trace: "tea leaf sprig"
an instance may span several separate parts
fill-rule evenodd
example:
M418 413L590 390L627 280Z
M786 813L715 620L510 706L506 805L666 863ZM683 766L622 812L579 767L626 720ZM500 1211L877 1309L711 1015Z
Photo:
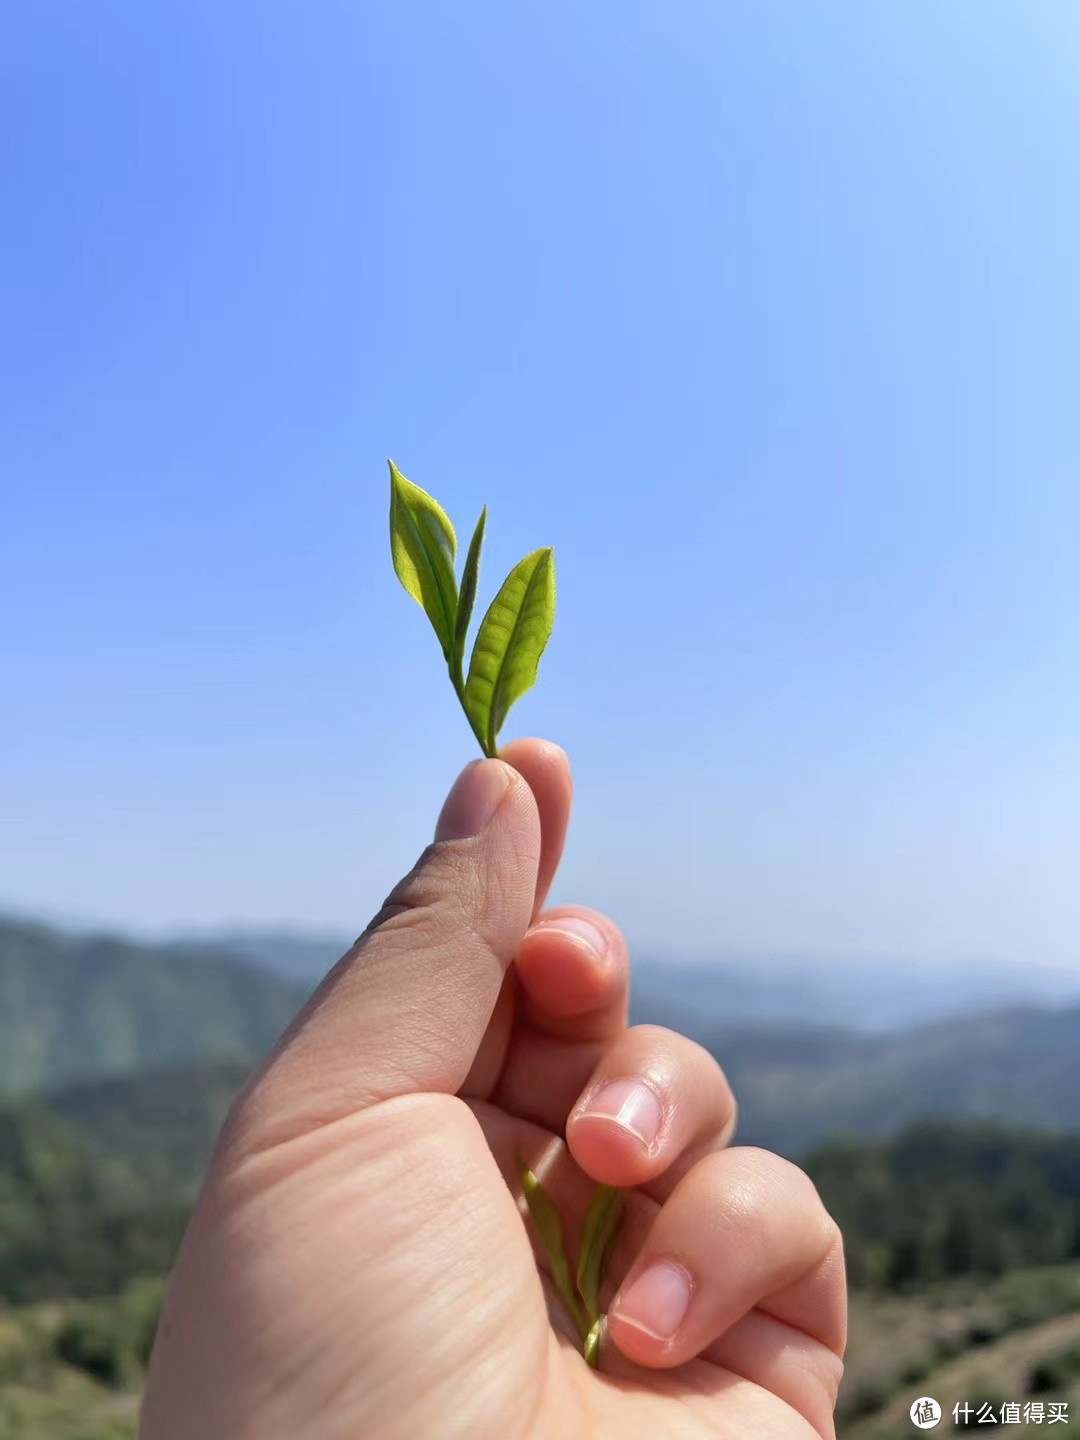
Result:
M599 1293L615 1242L622 1208L622 1192L615 1188L601 1184L595 1188L583 1226L575 1279L572 1285L564 1246L561 1220L554 1202L535 1174L518 1154L516 1158L519 1181L556 1289L578 1332L587 1364L594 1369L598 1366L602 1316L599 1307Z
M497 736L513 703L535 683L539 661L552 630L555 601L553 550L543 547L532 552L513 567L479 624L467 675L463 667L467 634L475 602L486 519L484 506L470 541L459 587L455 578L456 536L448 516L431 496L410 481L389 461L391 486L390 537L394 570L407 593L424 609L438 639L454 690L485 756L497 757ZM622 1206L622 1192L605 1185L596 1186L584 1223L577 1266L572 1280L564 1245L562 1224L556 1205L533 1171L517 1156L517 1169L523 1193L558 1293L578 1333L588 1365L597 1367L602 1323L598 1296L616 1237Z
M497 736L512 705L535 683L539 661L552 630L555 602L554 556L550 547L536 549L513 567L479 625L466 677L464 663L467 634L475 600L487 510L483 508L468 548L459 591L454 571L457 543L453 525L433 497L411 482L389 461L391 482L390 533L393 568L406 591L425 610L439 642L455 692L485 756L497 757Z

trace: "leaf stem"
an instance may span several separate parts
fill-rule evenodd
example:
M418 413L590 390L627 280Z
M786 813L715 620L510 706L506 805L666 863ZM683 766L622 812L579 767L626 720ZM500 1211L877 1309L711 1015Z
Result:
M498 751L493 741L488 739L474 721L465 704L465 688L462 664L459 657L452 656L449 663L449 673L451 681L465 715L485 757L490 758L498 758Z
M597 1369L599 1365L599 1359L600 1339L603 1321L599 1316L592 1325L584 1341L583 1352L586 1363L590 1368Z
M573 1321L578 1332L579 1338L584 1344L588 1338L591 1328L590 1323L583 1313L580 1304L570 1281L569 1272L565 1270L562 1275L555 1278L556 1288Z

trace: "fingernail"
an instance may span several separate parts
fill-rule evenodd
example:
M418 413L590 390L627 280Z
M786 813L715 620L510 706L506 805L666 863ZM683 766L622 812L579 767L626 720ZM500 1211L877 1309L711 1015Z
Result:
M638 1080L622 1079L608 1083L591 1098L579 1114L579 1118L603 1119L616 1124L636 1138L649 1149L655 1143L663 1121L662 1107L655 1093L646 1085Z
M598 956L604 956L608 946L608 939L599 928L588 920L577 917L555 917L550 920L540 922L534 929L547 932L558 931L582 941Z
M480 833L493 818L510 784L511 772L503 762L478 759L468 764L458 777L445 800L435 830L435 841L471 838Z
M689 1274L680 1266L664 1260L653 1264L616 1297L610 1310L620 1319L658 1340L666 1341L672 1338L685 1318L690 1304L692 1286Z

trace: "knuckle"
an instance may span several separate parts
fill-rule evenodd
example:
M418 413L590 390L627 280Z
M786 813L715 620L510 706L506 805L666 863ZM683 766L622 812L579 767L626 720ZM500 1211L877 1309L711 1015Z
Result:
M739 1104L737 1098L724 1078L727 1089L728 1114L722 1128L720 1139L722 1144L726 1145L730 1143L737 1133L740 1115Z
M693 1047L695 1058L724 1098L734 1118L737 1112L737 1101L732 1087L724 1069L710 1051L695 1042L689 1042Z
M837 1221L825 1207L819 1196L818 1202L823 1224L824 1237L827 1242L825 1249L826 1254L838 1253L843 1257L844 1245L843 1233Z
M717 1060L706 1047L677 1031L663 1026L645 1023L633 1026L627 1032L627 1038L635 1045L646 1051L653 1051L672 1061L677 1061L683 1069L688 1070L694 1075L709 1077L714 1083L719 1082L730 1094L730 1086L725 1073Z
M377 931L381 933L404 931L415 939L417 930L422 934L438 929L456 910L468 908L473 886L474 872L450 842L433 842L426 847L413 867L393 888L357 942L362 943Z
M250 1077L239 1093L233 1097L227 1108L217 1135L214 1148L215 1158L232 1149L238 1136L245 1131L253 1086L253 1082Z
M716 1217L726 1227L755 1226L770 1218L770 1228L798 1238L800 1262L804 1269L833 1262L843 1267L843 1236L838 1225L825 1206L810 1176L793 1162L760 1147L748 1146L716 1151L705 1161L710 1167L707 1180Z
M814 1363L810 1373L816 1379L827 1407L831 1410L835 1407L838 1397L845 1370L843 1359L822 1343L814 1355Z
M649 1074L663 1087L672 1089L688 1116L694 1116L697 1124L707 1124L714 1130L719 1117L722 1142L727 1145L734 1133L738 1117L738 1103L729 1081L721 1065L707 1048L679 1032L659 1025L640 1024L627 1031L624 1040ZM685 1097L692 1097L693 1105L684 1105Z
M843 1239L839 1226L827 1209L816 1186L811 1178L801 1167L780 1157L773 1157L782 1169L779 1174L789 1196L789 1204L800 1211L808 1223L808 1233L813 1237L812 1248L816 1261L822 1261L838 1250L842 1253Z
M833 1224L810 1177L795 1163L773 1152L757 1146L743 1146L726 1154L736 1157L739 1168L741 1190L747 1205L755 1209L782 1209L820 1217L822 1233ZM722 1165L727 1163L722 1152L718 1159Z
M626 1038L634 1045L645 1051L668 1054L687 1039L671 1028L649 1023L642 1023L630 1027L626 1033Z
M834 1252L843 1250L843 1236L838 1224L826 1207L814 1181L805 1170L791 1162L786 1162L791 1173L793 1186L800 1197L800 1203L806 1214L813 1216L817 1229L820 1258L824 1259Z
M758 1146L747 1146L743 1152L761 1178L762 1186L772 1195L779 1191L803 1203L812 1195L817 1202L817 1194L807 1174L798 1165L774 1152Z

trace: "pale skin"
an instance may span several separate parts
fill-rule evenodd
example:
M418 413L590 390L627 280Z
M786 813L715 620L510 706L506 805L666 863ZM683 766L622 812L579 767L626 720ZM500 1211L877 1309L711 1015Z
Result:
M563 848L572 795L567 758L556 745L525 739L465 768L443 806L433 843L326 980L234 1104L220 1138L169 1289L148 1378L140 1440L637 1440L815 1440L830 1440L845 1337L846 1298L841 1237L804 1173L768 1152L732 1145L736 1105L718 1063L686 1037L654 1026L627 1027L628 957L613 922L582 906L542 908ZM626 1187L626 1215L601 1299L609 1313L598 1370L589 1369L532 1239L514 1167L519 1149L560 1206L571 1256L595 1182Z

